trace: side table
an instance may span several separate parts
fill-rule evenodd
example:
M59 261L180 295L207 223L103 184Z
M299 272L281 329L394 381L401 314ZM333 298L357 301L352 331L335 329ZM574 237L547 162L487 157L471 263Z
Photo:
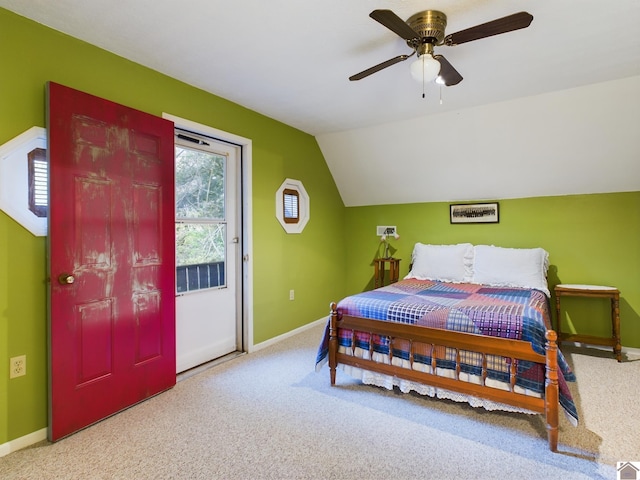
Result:
M588 344L608 346L613 347L614 354L618 362L621 362L620 318L619 313L619 297L620 293L617 288L608 286L570 284L560 284L555 287L557 328L558 342L582 342ZM601 298L609 299L611 303L612 338L608 338L577 334L565 334L561 333L561 296Z
M378 288L385 285L385 268L386 263L389 263L389 283L394 283L398 281L399 275L399 264L402 259L390 258L374 258L374 288Z

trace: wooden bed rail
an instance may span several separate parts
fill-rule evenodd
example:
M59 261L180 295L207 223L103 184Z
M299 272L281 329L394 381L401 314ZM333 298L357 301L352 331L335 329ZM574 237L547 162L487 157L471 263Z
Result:
M552 330L546 331L546 356L536 353L529 342L440 329L422 326L368 319L338 314L336 303L331 303L331 309L329 327L329 364L331 385L335 385L337 364L341 364L381 373L403 379L526 409L545 415L550 449L557 452L559 401L557 351L557 334ZM339 352L338 329L344 329L378 335L389 338L389 359L387 364ZM514 359L525 360L545 365L545 394L543 399L514 392L516 368ZM487 374L487 354L511 358L510 377L510 391L484 385ZM460 379L460 351L476 352L482 355L482 364L481 383L477 384ZM456 350L456 365L454 378L437 375L435 347L451 348ZM431 361L432 373L413 369L413 346L416 342L432 347ZM402 340L409 343L409 368L391 364L394 340ZM371 345L369 358L373 352Z

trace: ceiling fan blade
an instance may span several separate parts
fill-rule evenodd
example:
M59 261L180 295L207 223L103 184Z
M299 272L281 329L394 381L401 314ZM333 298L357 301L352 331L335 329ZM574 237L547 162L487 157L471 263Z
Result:
M386 68L400 62L405 60L414 54L410 55L400 55L391 59L374 66L350 77L349 76L349 80L352 81L360 80L370 75Z
M420 35L416 32L404 21L393 12L390 10L381 9L383 10L375 10L371 12L369 16L401 37L406 40L420 39Z
M456 85L461 82L463 78L457 70L448 62L444 56L440 55L435 55L434 58L439 61L441 66L439 76L443 81L446 86L451 86Z
M528 27L533 20L533 16L527 12L520 12L482 24L451 34L446 36L444 40L444 44L451 46L460 44L492 36Z

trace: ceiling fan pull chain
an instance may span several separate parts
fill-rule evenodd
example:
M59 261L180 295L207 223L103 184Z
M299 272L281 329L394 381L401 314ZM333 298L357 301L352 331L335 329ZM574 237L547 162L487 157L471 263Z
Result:
M425 87L424 68L424 58L422 58L423 65L422 72L422 97L424 100L425 96ZM423 55L422 57L424 57Z
M439 89L439 102L441 106L443 104L442 95L442 87L440 84Z

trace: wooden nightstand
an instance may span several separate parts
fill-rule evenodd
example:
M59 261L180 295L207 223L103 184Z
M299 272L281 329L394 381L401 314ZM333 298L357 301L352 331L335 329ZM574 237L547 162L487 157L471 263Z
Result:
M389 262L389 283L394 283L398 281L399 275L399 264L402 259L390 258L376 258L374 261L374 288L378 288L385 285L385 264Z
M618 289L614 287L591 285L559 284L554 289L556 300L556 311L558 342L582 342L588 344L608 346L613 347L614 354L618 362L621 362L620 318L619 315L619 297L620 293ZM608 338L577 334L561 334L561 296L601 298L610 299L611 307L612 337Z

